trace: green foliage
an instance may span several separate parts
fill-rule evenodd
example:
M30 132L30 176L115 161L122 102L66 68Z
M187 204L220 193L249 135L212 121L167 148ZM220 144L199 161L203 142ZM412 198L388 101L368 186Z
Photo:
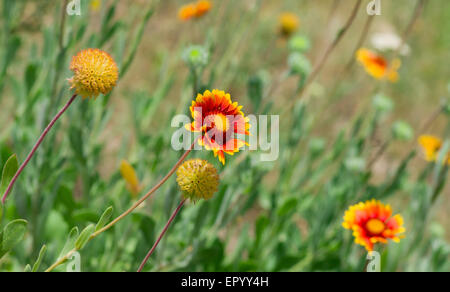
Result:
M415 90L412 78L427 77L421 70L435 71L420 55L425 49L412 50L418 57L404 58L399 84L383 83L369 92L362 91L378 81L365 76L361 67L341 79L337 72L344 67L356 41L355 35L344 50L336 52L333 66L327 64L300 100L298 95L320 54L320 40L325 31L304 24L319 20L306 14L301 34L284 43L274 35L276 16L271 21L261 17L262 9L274 10L262 1L248 9L246 1L223 1L220 13L214 8L209 16L192 23L180 24L175 18L178 1L147 1L143 4L126 5L124 1L103 1L101 12L92 12L84 0L82 16L67 16L60 44L61 4L47 5L48 1L1 1L0 65L0 166L3 170L0 190L2 194L17 169L19 160L23 160L50 119L70 96L67 80L72 74L68 69L71 57L82 48L97 47L108 51L120 66L120 79L117 87L111 94L92 100L77 100L48 135L20 178L6 204L0 207L1 224L0 271L42 271L74 249L80 251L83 271L135 271L180 201L174 176L139 208L99 236L89 241L91 236L136 202L136 197L129 192L119 170L119 162L124 158L134 167L143 188L139 198L165 175L183 153L171 148L171 120L175 114L188 114L193 95L205 89L224 89L242 106L243 113L280 115L279 157L276 161L260 161L262 150L250 151L246 149L228 157L223 167L209 151L193 151L189 157L206 159L217 167L220 173L220 189L211 200L185 205L146 266L145 271L363 271L366 251L353 242L352 232L341 228L342 218L349 205L373 198L392 204L394 212L404 215L407 232L401 242L376 247L382 254L382 271L450 271L450 245L448 241L448 227L437 209L448 196L448 167L443 162L449 146L445 142L437 163L426 163L416 150L416 135L423 134L414 118L402 111L414 102L423 105L421 123L435 112L433 94L427 91L442 88L444 74L428 82L425 90ZM433 132L448 140L449 128L449 106L444 103ZM40 28L35 33L24 21L28 15L24 5L39 12L32 26ZM286 1L303 12L312 7L304 1ZM430 2L429 13L443 17L438 6ZM179 31L167 37L167 27ZM173 26L163 22L172 16ZM333 91L332 82L339 83ZM350 32L342 38L352 38Z
M14 154L7 160L3 168L1 177L0 186L0 194L3 195L13 177L18 169L18 163L17 156Z
M27 225L27 221L21 219L17 219L12 221L8 223L0 234L0 240L1 238L0 247L0 258L1 258L21 241L24 236L26 232Z

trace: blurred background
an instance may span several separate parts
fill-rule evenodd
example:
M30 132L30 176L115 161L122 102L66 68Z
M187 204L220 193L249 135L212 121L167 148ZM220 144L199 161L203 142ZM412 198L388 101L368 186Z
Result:
M421 134L440 136L446 148L450 137L449 108L450 82L450 3L446 1L381 0L381 15L369 16L365 10L370 1L362 1L349 28L342 33L358 1L238 0L212 1L212 9L200 18L182 21L179 17L179 9L190 1L147 1L81 0L81 15L68 15L65 8L69 1L2 0L0 6L0 168L14 154L22 161L50 119L71 96L67 80L72 74L69 69L70 58L83 48L99 48L110 53L119 65L120 80L112 93L94 100L77 100L53 129L17 183L3 210L2 229L15 219L27 220L22 235L10 249L1 248L0 270L5 271L44 270L66 250L69 234L96 222L110 205L115 218L164 176L182 153L169 147L174 129L170 125L174 114L186 114L195 93L217 88L228 92L243 108L244 113L280 115L280 154L277 161L259 162L260 151L244 150L233 156L222 166L210 151L195 151L189 156L206 159L217 167L221 176L220 190L211 200L186 205L173 224L145 269L149 271L363 271L367 251L354 243L351 232L341 227L343 214L350 205L373 198L392 204L395 214L402 213L407 231L402 241L375 248L382 254L382 271L450 271L450 234L448 165L426 162L417 140ZM181 198L174 178L171 178L157 193L135 212L80 250L82 271L135 271ZM378 52L388 60L400 58L399 79L396 83L373 79L355 59L355 52L361 46ZM290 34L283 33L280 17L285 12L295 14L298 24ZM132 187L120 171L122 161L130 163L140 183ZM326 61L305 89L305 84L332 44L338 38ZM199 63L192 51L204 53L205 59ZM65 272L66 266L62 265L56 269Z

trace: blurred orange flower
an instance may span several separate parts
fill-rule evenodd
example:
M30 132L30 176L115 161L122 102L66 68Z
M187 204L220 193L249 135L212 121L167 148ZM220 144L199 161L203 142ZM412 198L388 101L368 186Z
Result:
M280 14L279 21L281 34L285 36L289 36L296 32L298 30L300 23L298 16L292 13L287 12Z
M441 150L443 143L441 139L437 137L429 135L423 135L421 136L420 136L418 141L419 143L422 147L424 151L425 157L426 160L430 162L434 162L438 159L439 151ZM448 165L450 165L450 152L449 152L446 159Z
M199 17L205 14L211 9L212 5L210 1L205 0L201 0L197 2L196 7L196 16Z
M397 70L401 67L401 61L398 59L394 59L391 64L382 56L377 54L374 52L364 48L362 48L357 51L356 56L357 60L363 65L367 73L373 77L377 79L387 79L392 82L396 82L398 79L398 74Z
M353 231L353 235L355 238L355 243L364 246L369 251L373 251L374 244L379 243L387 244L389 238L398 243L403 236L401 234L405 232L405 228L403 226L403 218L399 215L392 216L391 206L382 204L380 201L374 200L364 202L352 206L345 212L344 221L342 225L345 228Z
M190 3L185 5L180 8L178 15L180 20L186 21L192 18L198 18L202 16L208 12L212 7L212 3L210 1L206 0L200 0L195 3Z
M215 157L219 156L219 161L225 164L225 158L224 153L231 155L239 151L240 148L249 144L244 141L236 138L236 134L251 135L248 131L250 127L248 118L246 118L241 110L242 106L239 106L237 102L232 102L229 94L219 90L208 91L207 89L203 94L198 94L196 100L192 102L190 109L194 121L190 124L186 124L186 129L192 132L201 132L202 134L199 144L203 146L208 150L212 150Z

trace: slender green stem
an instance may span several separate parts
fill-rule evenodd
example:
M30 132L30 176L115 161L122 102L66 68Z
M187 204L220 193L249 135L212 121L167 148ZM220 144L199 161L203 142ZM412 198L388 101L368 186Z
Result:
M59 39L59 46L60 50L62 50L64 46L64 37L65 23L67 12L66 13L66 8L68 4L68 0L64 0L63 3L61 14L60 32Z
M351 68L355 62L355 56L357 51L361 48L365 41L368 35L368 33L375 17L376 16L370 15L368 15L366 21L359 39L353 51L349 61L346 66L343 73L339 75L342 76L340 77L345 76L345 75Z
M324 54L315 67L313 71L306 81L299 94L300 98L309 86L315 79L318 75L331 54L350 27L353 23L355 19L360 6L361 6L362 0L357 0L355 5L350 16L345 24L338 32L332 43L329 45Z
M345 24L338 32L332 43L328 46L324 54L315 66L312 72L309 76L305 81L303 85L297 93L298 98L302 98L303 94L306 92L309 87L319 74L321 70L330 56L341 40L353 23L356 17L358 11L362 3L362 0L357 0L351 14L347 20ZM281 114L285 114L289 110L291 109L297 100L297 98L293 97L284 108Z

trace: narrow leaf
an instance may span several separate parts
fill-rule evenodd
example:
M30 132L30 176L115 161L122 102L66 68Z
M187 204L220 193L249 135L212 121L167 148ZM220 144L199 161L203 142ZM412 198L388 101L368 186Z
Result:
M111 217L113 211L113 207L111 206L107 208L100 218L95 228L95 231L97 231L104 227L108 222Z
M65 255L71 250L75 247L75 242L79 234L79 232L78 227L74 227L70 232L67 240L58 258L60 258Z
M75 247L77 250L81 250L85 245L88 241L90 237L94 231L95 230L95 226L92 224L90 224L82 231L80 235L77 239L75 243Z
M44 257L47 249L46 245L43 245L39 253L38 258L33 266L32 271L33 272L37 272Z

